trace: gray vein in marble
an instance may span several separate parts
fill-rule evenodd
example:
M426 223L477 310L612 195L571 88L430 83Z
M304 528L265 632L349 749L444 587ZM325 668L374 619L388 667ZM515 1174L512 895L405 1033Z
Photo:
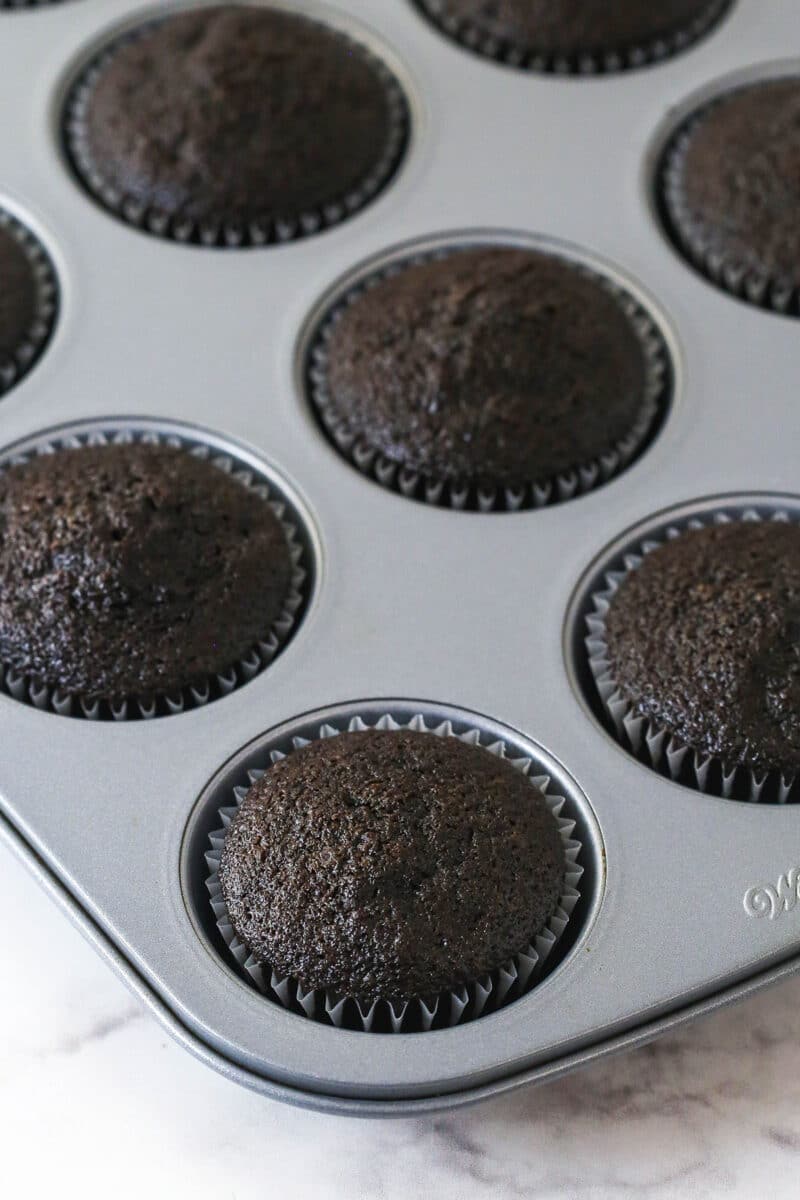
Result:
M32 1053L31 1057L41 1060L78 1054L94 1043L100 1042L117 1034L145 1016L145 1011L137 1004L115 1015L101 1016L85 1029L68 1034L49 1046L37 1047Z

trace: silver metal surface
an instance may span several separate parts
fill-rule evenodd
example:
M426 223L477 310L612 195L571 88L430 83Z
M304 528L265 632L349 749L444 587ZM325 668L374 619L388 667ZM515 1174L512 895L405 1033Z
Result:
M0 403L0 449L58 423L119 416L181 421L216 432L274 468L306 515L317 564L315 593L302 624L279 660L245 687L207 707L151 722L99 723L61 718L1 697L0 807L7 836L166 1025L207 1062L264 1093L341 1112L409 1112L451 1105L548 1077L611 1048L631 1044L798 967L800 905L763 919L748 914L742 898L755 887L773 886L800 863L800 808L755 806L706 797L670 783L630 758L589 716L573 684L564 642L571 597L590 563L620 533L659 510L720 492L799 492L795 447L800 433L798 324L736 302L708 284L678 258L655 222L650 190L653 155L675 110L719 78L781 59L797 37L796 0L738 0L730 16L699 46L659 67L592 80L536 76L494 66L446 41L403 0L343 0L335 12L315 2L296 6L341 23L386 57L409 93L414 131L405 162L391 186L359 216L328 233L267 250L215 251L174 245L132 230L97 207L67 173L58 145L58 103L73 70L109 31L153 10L125 0L78 0L36 11L0 14L0 99L7 117L0 128L0 201L30 225L52 254L62 285L59 325L39 365ZM519 1002L462 1028L402 1036L340 1032L279 1011L232 977L193 926L181 889L180 851L195 802L222 764L264 731L311 710L365 699L403 697L471 710L535 740L575 781L596 816L605 853L606 891L584 938L544 983ZM660 318L676 361L674 405L656 441L630 469L595 493L541 511L486 515L427 508L383 490L344 462L320 433L300 390L297 362L305 324L323 296L358 265L400 244L478 228L545 236L570 244L619 275Z

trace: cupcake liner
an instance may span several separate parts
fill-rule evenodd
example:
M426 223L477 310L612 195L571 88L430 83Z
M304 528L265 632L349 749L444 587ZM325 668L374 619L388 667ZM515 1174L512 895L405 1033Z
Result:
M280 216L269 215L247 221L201 221L182 215L172 215L129 194L122 192L104 179L101 166L95 162L91 152L85 118L95 86L121 49L145 36L166 18L150 20L118 37L95 58L75 81L66 100L63 121L64 145L76 176L91 195L116 216L138 229L175 242L222 248L256 247L291 242L336 226L365 207L391 180L403 157L408 139L410 120L407 102L401 86L389 68L360 42L340 30L293 11L295 18L321 27L341 40L351 54L358 54L367 61L384 87L389 111L390 127L382 156L356 188L320 207Z
M58 300L58 288L55 272L47 253L33 233L15 217L7 211L0 209L0 230L14 238L27 257L34 279L36 291L36 314L23 340L11 354L0 355L0 398L13 387L32 367L42 352L52 332L57 314Z
M419 9L438 29L471 51L506 66L537 73L582 76L612 74L658 64L687 49L711 31L732 5L733 0L710 0L705 10L686 26L670 34L623 49L610 48L604 52L594 51L565 55L522 48L509 39L493 37L469 20L447 14L447 0L414 0Z
M327 384L328 347L335 328L349 306L371 288L406 269L475 247L472 243L415 255L392 263L357 283L333 304L316 329L307 355L306 384L309 397L327 436L342 455L361 472L383 486L406 497L437 506L485 513L495 511L514 512L548 506L592 491L620 473L639 455L656 431L670 399L671 375L669 350L654 320L626 290L604 275L578 261L555 254L551 255L600 285L619 303L639 340L645 360L647 377L639 416L625 437L612 444L605 453L569 470L517 487L479 487L472 482L445 480L403 467L380 452L362 435L354 433L332 407Z
M651 718L640 715L624 695L613 673L606 637L606 618L614 595L628 575L639 568L645 556L687 531L734 521L788 521L793 519L787 510L776 507L765 516L753 507L736 511L720 510L669 525L663 532L649 536L624 553L620 564L604 572L605 586L590 595L591 610L585 617L588 634L584 640L588 663L602 709L620 744L640 761L673 781L710 795L753 802L785 804L800 801L799 776L778 771L760 771L742 764L728 764L718 757L704 754L685 744Z
M685 161L695 133L712 112L737 92L747 90L757 85L750 83L722 93L690 116L671 137L663 154L659 172L659 201L662 219L668 234L678 250L698 271L719 288L752 305L784 315L800 316L800 285L789 277L780 277L755 268L752 263L736 256L720 245L718 232L693 216L683 186Z
M249 788L234 787L231 805L219 810L220 827L209 834L210 848L205 855L209 873L206 882L217 928L227 951L241 972L262 994L289 1010L333 1026L368 1032L413 1032L453 1026L495 1011L523 995L544 974L547 959L561 938L580 897L582 843L574 837L576 822L563 816L565 797L548 793L550 777L529 775L534 763L530 757L510 758L510 748L500 739L487 744L476 727L457 734L449 720L429 724L422 713L401 724L388 713L365 720L357 715L334 724L321 724L318 733L319 739L336 736L344 731L408 729L441 737L457 737L468 744L479 745L499 757L505 757L540 789L558 822L566 860L564 891L548 923L524 949L486 975L460 987L428 997L416 997L400 1005L382 998L367 1006L355 998L326 990L306 991L297 979L282 976L251 954L233 930L222 895L218 872L227 829ZM264 768L247 771L251 786L273 764L286 756L274 749ZM293 751L309 744L309 738L292 738Z
M281 612L263 638L254 643L248 652L222 672L209 677L202 682L171 691L126 697L118 702L88 698L66 693L42 681L0 663L0 689L17 700L59 715L98 720L124 721L176 714L226 696L264 670L289 641L306 604L308 575L300 522L285 500L271 490L267 480L233 457L187 435L133 427L106 429L99 427L88 432L69 432L46 439L27 452L9 455L0 461L0 475L10 466L27 463L33 457L86 446L141 444L160 444L184 449L194 457L207 461L265 500L279 519L287 540L293 566L289 590Z

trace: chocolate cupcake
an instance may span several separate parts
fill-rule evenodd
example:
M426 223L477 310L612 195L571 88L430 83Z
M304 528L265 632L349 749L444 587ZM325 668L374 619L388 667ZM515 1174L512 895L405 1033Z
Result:
M531 507L587 490L617 472L642 447L666 401L667 372L665 347L653 324L626 293L584 267L541 251L507 246L474 245L396 264L351 292L327 317L312 346L309 378L312 399L324 425L338 447L379 482L430 502L483 509Z
M666 528L666 535L646 539L622 555L624 570L606 572L606 589L593 595L593 611L587 616L589 663L605 713L610 717L622 743L655 768L679 782L719 795L774 802L793 800L800 758L800 525L780 509L766 516L754 510L743 510L733 520L726 510Z
M511 65L533 69L588 72L621 70L658 61L687 47L707 32L730 5L730 0L664 0L656 5L645 0L617 0L616 4L602 0L417 0L421 8L439 27L475 51Z
M0 276L2 283L0 294L0 396L20 380L36 361L51 333L55 317L57 292L54 273L48 258L39 243L27 229L11 215L0 210Z
M250 673L244 663L285 617L296 578L293 545L278 515L261 494L204 460L171 445L136 442L61 449L9 466L0 477L0 657L7 687L16 695L13 680L24 680L35 694L44 692L56 711L70 711L77 701L88 715L127 715L127 700L137 698L144 716L180 708L183 702L168 700L193 691L196 704L227 690Z
M364 1011L383 1001L401 1013L410 1002L452 992L489 976L522 953L535 954L531 944L546 931L575 872L575 851L566 849L562 824L537 786L503 757L456 737L409 729L363 728L307 743L268 769L248 790L225 834L218 871L219 891L233 932L273 978L296 980L302 993L322 991L329 997L352 998Z
M796 217L800 201L800 77L783 77L759 82L725 93L692 116L680 129L667 148L662 167L663 209L669 232L681 251L719 286L748 301L784 312L800 313L800 237Z
M226 4L177 12L123 35L78 79L67 104L66 135L71 160L83 183L107 208L144 229L182 241L234 245L283 241L334 225L366 204L390 178L402 154L408 117L402 91L386 67L345 34L298 14L247 4Z

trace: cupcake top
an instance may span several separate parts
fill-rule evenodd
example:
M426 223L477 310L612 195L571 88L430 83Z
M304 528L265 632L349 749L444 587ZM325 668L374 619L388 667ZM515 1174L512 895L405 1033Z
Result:
M703 23L722 9L720 0L618 0L607 0L422 0L443 21L458 21L487 38L510 44L527 54L571 58L593 55L602 57L610 53L625 54L648 46L657 41L694 33L697 21Z
M138 444L61 450L9 468L0 478L0 663L65 694L112 701L129 697L171 692L228 670L266 634L284 606L291 580L291 557L283 528L266 501L212 465L170 446Z
M668 180L665 201L674 232L704 263L717 256L723 264L764 279L800 288L800 226L796 218L800 205L800 78L778 78L735 90L709 105L689 127L688 140L667 160Z
M433 995L483 976L528 946L555 912L564 886L565 859L557 822L540 791L508 762L457 739L418 732L368 730L313 742L272 766L249 790L226 834L218 877L233 929L258 960L309 989L325 989L369 1003L376 999L402 1000Z
M690 530L646 555L641 566L626 577L612 599L606 618L606 636L612 676L635 711L701 754L722 760L728 768L740 763L756 769L792 772L800 768L800 526L793 523L740 521Z
M505 247L477 247L453 252L404 267L355 296L331 327L327 347L324 417L329 428L343 428L399 466L432 479L494 487L523 487L592 462L628 435L643 410L648 380L647 364L641 341L619 302L595 276L543 252Z
M316 217L333 206L357 207L390 166L386 159L396 138L398 121L388 75L360 46L334 31L303 16L259 6L228 4L175 13L120 39L89 81L69 130L78 169L92 190L104 197L114 195L123 205L158 211L178 223L243 226Z

